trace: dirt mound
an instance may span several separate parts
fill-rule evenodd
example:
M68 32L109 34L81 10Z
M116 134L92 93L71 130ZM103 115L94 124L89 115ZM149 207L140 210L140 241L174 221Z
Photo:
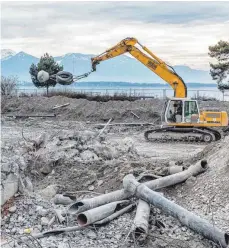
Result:
M163 105L163 101L156 99L148 100L126 101L111 101L105 102L89 101L85 99L73 99L65 97L59 96L55 96L53 97L33 97L11 98L6 107L6 114L11 114L25 115L34 114L39 115L56 114L59 119L64 120L68 119L69 120L94 121L107 121L112 117L114 121L131 122L136 121L140 122L147 121L152 122L160 117L161 107ZM57 105L62 105L68 103L70 104L66 107L53 110L52 108Z
M217 144L215 143L211 144L204 149L201 153L201 157L205 158L208 162L209 168L206 172L196 178L193 178L193 180L189 180L181 187L180 185L176 187L172 190L168 192L169 196L174 195L178 204L179 204L196 213L219 227L224 231L229 232L229 218L228 214L229 210L229 146L229 135L222 140L222 141Z

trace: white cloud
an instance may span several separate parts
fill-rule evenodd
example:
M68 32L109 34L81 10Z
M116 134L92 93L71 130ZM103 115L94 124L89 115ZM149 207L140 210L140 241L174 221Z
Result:
M128 37L136 37L141 43L145 45L158 56L171 64L185 64L195 68L201 68L208 69L209 59L208 54L208 46L214 44L221 39L228 40L229 34L229 24L227 15L225 14L229 9L229 5L221 1L221 5L216 3L200 3L198 10L194 4L192 8L187 6L178 6L175 2L170 5L162 5L158 6L158 3L112 3L101 2L87 4L82 2L77 3L73 2L57 3L53 2L45 3L19 2L21 3L4 3L2 7L2 48L9 48L18 51L22 50L36 56L40 56L47 51L54 56L61 55L70 52L75 52L93 54L99 54L117 43L122 39ZM209 12L212 8L217 9L218 7L218 12Z

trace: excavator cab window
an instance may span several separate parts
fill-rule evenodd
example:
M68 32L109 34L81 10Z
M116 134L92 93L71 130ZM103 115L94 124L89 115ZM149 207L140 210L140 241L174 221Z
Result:
M197 102L195 101L185 101L184 110L184 121L187 123L197 123L199 119L199 111L197 106Z
M166 112L167 122L172 123L181 123L183 118L182 119L183 107L183 102L180 100L172 100L168 102L167 113Z

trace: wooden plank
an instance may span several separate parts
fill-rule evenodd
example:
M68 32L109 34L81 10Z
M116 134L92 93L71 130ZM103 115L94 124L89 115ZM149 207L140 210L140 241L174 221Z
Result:
M50 115L4 115L4 117L8 117L19 118L25 118L34 117L32 118L41 117L56 117L56 115L54 114Z
M132 114L139 119L140 119L140 117L132 111L131 112Z
M66 104L54 106L52 109L53 110L60 108L65 107L69 105L70 105L70 103L66 103Z
M96 126L104 126L108 125L106 126L110 126L125 125L134 126L149 125L156 125L153 123L115 123L109 124L107 125L107 122L106 124L102 123L85 123L88 124Z

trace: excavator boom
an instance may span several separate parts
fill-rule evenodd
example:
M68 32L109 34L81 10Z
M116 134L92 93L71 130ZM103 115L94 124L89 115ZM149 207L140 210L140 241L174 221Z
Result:
M142 45L134 38L126 38L111 48L107 50L103 53L91 59L92 61L92 68L94 72L96 69L96 65L103 61L110 59L128 52L139 61L169 84L174 90L174 97L181 98L187 98L187 88L182 78L177 74L173 68L169 66L155 55L146 47ZM137 43L146 53L142 51L135 46Z

